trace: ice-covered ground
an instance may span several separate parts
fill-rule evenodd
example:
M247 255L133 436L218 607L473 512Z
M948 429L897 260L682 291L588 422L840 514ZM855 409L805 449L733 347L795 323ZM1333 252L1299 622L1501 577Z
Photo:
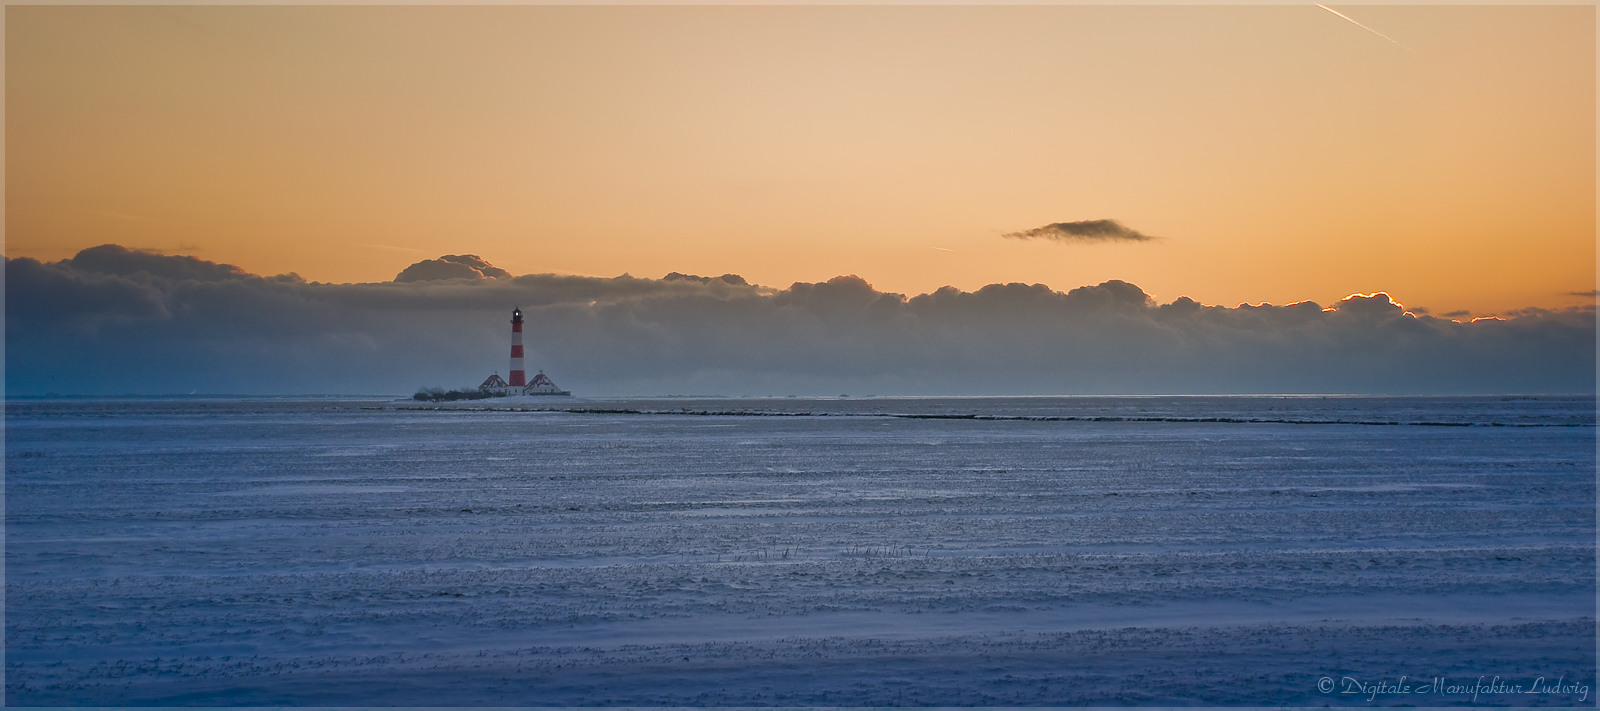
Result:
M433 406L380 401L224 401L8 402L6 413L6 699L8 704L793 705L1353 704L1594 706L1595 702L1595 431L1592 399L1235 398L624 400L519 398Z

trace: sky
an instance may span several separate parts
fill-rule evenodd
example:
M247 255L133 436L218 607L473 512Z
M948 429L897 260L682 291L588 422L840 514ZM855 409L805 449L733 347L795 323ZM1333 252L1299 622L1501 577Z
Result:
M598 276L733 273L774 288L854 274L885 290L910 295L997 283L1041 283L1062 290L1119 278L1165 301L1184 296L1209 304L1325 302L1382 289L1411 307L1476 315L1585 304L1595 284L1595 20L1592 6L1284 6L769 7L355 6L12 6L6 7L6 256L54 261L106 242L336 283L386 281L413 262L446 254L477 253L512 273ZM1011 238L1050 225L1112 219L1150 240Z
M7 6L5 10L7 393L407 393L419 386L470 386L505 368L506 314L516 304L531 314L530 361L571 390L596 394L1009 394L1263 392L1594 392L1596 15L1590 6L124 6Z

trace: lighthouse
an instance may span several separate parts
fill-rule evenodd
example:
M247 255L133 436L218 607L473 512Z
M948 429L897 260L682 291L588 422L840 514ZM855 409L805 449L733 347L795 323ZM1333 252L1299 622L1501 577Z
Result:
M512 318L512 339L510 361L509 386L517 388L523 387L527 384L525 377L522 326L523 322L520 308L514 308Z
M535 395L570 396L571 392L561 389L540 370L530 381L527 377L524 363L523 322L521 308L514 308L512 314L512 339L510 361L509 382L495 373L488 377L477 389L488 396Z

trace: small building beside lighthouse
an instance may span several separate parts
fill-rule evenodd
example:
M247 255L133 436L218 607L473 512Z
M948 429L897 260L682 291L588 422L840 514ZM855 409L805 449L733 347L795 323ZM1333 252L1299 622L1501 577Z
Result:
M547 376L540 370L535 376L522 390L522 394L531 395L552 395L571 396L570 392L561 389Z
M508 384L498 373L494 373L485 380L477 389L497 395L503 395L507 394L508 388Z

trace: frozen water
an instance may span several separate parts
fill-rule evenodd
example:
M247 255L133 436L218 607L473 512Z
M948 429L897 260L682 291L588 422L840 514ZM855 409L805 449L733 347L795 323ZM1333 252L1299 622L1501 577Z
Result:
M14 705L202 704L429 705L1234 704L1593 705L1595 699L1595 402L1586 398L1256 398L1174 398L493 400L438 407L379 401L171 400L9 402L6 411L6 703ZM1462 691L1483 678L1545 692ZM1411 693L1367 692L1382 683L1412 684Z

